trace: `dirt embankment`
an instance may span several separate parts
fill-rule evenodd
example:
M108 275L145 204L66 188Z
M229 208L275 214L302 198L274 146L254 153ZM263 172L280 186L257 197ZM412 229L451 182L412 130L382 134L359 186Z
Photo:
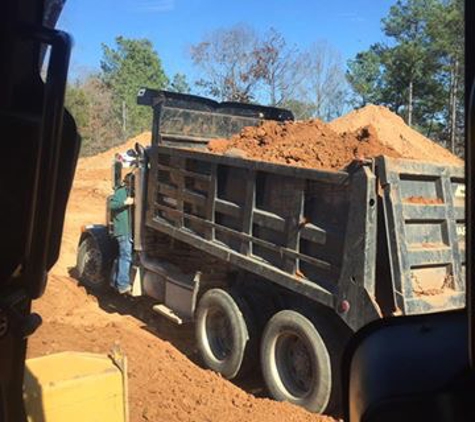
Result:
M210 371L200 368L196 363L198 359L193 343L193 327L178 327L151 312L150 303L122 297L111 293L95 297L79 286L69 275L69 270L75 265L77 244L81 226L90 223L103 223L105 216L105 198L110 192L110 165L114 154L132 148L137 141L145 145L150 142L150 133L145 133L118 147L94 157L84 158L79 161L73 188L68 205L60 259L51 272L45 295L34 303L34 310L42 316L44 323L29 341L28 356L33 357L66 350L101 353L108 353L117 342L127 355L129 362L129 397L131 422L199 422L203 421L230 422L272 422L278 420L301 422L330 422L334 419L312 414L292 405L255 397Z
M364 108L348 114L327 124L317 119L312 120L280 123L267 121L256 127L247 127L230 139L217 139L210 142L208 148L212 153L236 155L253 159L323 170L342 170L354 160L362 160L376 157L381 155L459 165L463 164L461 160L439 145L407 126L401 118L384 107L370 105Z

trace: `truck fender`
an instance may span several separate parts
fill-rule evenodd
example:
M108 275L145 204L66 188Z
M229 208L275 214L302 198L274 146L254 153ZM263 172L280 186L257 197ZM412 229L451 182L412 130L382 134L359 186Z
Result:
M110 265L117 255L118 251L117 244L114 238L109 234L108 226L98 224L83 226L79 242L79 246L87 237L92 237L97 244L101 252L104 259L104 262L106 265Z

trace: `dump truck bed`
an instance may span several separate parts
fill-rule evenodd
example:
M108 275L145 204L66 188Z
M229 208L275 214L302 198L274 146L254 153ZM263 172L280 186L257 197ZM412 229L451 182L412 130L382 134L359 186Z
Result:
M463 307L464 301L464 181L463 168L399 159L380 157L364 164L354 162L346 171L324 171L206 153L206 142L213 138L230 136L246 125L256 124L263 119L285 120L290 116L279 109L200 101L197 97L160 95L153 96L154 121L153 142L149 150L150 167L146 225L245 270L336 310L349 326L355 329L378 317L402 313L411 314Z

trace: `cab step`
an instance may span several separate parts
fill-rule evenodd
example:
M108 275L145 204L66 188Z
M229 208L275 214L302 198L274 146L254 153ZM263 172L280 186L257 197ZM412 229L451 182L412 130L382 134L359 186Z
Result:
M180 325L191 322L191 319L178 314L173 310L168 307L164 304L157 304L153 306L152 305L152 310L157 313L165 317L175 323L179 325Z

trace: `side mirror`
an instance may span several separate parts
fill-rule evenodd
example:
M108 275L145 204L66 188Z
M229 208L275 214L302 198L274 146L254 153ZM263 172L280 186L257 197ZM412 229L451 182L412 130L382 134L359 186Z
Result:
M459 422L475 420L475 408L472 404L475 390L475 377L469 372L467 315L465 311L391 318L374 322L360 330L350 342L345 352L343 372L345 422L419 422L424 421L439 422Z
M143 157L143 156L145 153L145 149L141 144L137 142L134 147L135 150L139 157Z
M123 168L122 162L116 159L114 159L112 166L112 175L111 179L112 183L112 189L114 190L121 184L122 180L122 166Z

